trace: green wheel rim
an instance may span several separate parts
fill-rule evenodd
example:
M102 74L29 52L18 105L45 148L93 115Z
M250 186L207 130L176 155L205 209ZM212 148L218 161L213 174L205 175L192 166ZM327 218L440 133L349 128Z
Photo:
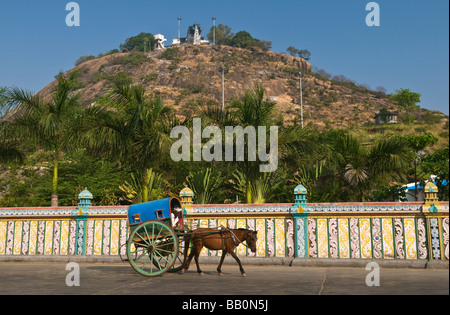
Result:
M130 235L127 246L127 257L130 264L136 272L144 276L151 277L160 275L171 269L178 255L179 242L177 237L171 227L160 221L145 222L133 229Z

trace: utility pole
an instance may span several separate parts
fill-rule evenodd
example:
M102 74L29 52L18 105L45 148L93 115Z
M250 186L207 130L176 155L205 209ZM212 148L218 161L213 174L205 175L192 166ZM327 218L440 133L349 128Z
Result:
M418 160L417 157L414 161L414 178L415 176L414 189L415 201L418 201L418 197L417 180L417 166Z
M302 94L303 94L302 91L302 74L303 76L302 72L299 72L300 80L300 98L301 114L301 126L303 130L304 125L303 118L303 109Z
M215 37L216 29L215 23L216 21L216 17L212 17L213 25L213 42L215 46L216 42Z
M225 98L224 85L224 77L226 70L227 69L223 66L219 68L219 72L222 72L222 108L223 122L225 122L225 103L224 96Z
M222 67L222 109L223 119L225 119L225 103L224 99L225 95L224 90L224 79L225 69L226 68Z
M178 22L178 42L180 42L180 26L182 18L180 17L177 18Z

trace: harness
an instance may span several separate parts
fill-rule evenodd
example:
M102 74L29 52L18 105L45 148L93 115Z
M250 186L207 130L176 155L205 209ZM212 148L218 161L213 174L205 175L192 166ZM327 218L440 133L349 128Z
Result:
M207 234L207 235L196 235L196 233L192 233L192 236L193 234L195 238L200 238L202 239L206 237L210 234L220 234L220 236L222 243L222 248L225 248L225 239L229 237L224 237L224 234L228 232L230 233L230 237L232 241L235 246L239 246L241 244L250 249L246 241L251 232L249 230L247 233L243 238L241 242L239 239L233 231L232 229L222 226L221 226L217 228L217 231L205 232L199 233L202 234Z
M242 243L244 246L248 247L248 244L244 243L244 241L246 241L250 233L249 231L243 238L242 241L239 241L239 240L235 234L232 230L227 228L227 232L228 230L231 234L231 238L234 244L237 246Z

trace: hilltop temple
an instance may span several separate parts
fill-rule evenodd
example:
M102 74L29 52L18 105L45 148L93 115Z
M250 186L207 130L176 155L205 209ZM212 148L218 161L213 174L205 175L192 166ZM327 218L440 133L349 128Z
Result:
M201 36L202 30L199 23L194 23L193 25L188 27L187 37L173 39L172 46L173 47L179 46L187 44L194 45L208 45L211 43L207 40L206 40ZM165 49L165 43L168 40L161 34L156 34L155 37L156 41L155 48L156 50L160 50Z

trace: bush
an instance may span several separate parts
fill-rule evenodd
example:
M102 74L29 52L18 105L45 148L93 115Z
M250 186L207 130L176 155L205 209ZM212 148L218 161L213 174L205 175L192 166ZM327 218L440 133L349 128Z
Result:
M190 84L188 88L189 91L194 94L198 94L198 93L202 92L205 86L203 83L194 84L196 83L192 84Z
M426 113L419 117L418 118L418 122L420 123L432 125L432 124L436 124L440 123L441 119L441 117L440 116L428 111Z
M127 56L115 58L112 64L115 65L119 65L117 64L124 65L130 67L134 67L139 66L147 62L152 62L152 60L144 55L144 53L140 52L136 53L132 53Z
M165 59L172 60L178 57L179 53L179 51L178 47L174 47L170 48L167 48L161 55L161 57Z
M332 76L331 74L322 69L317 69L313 74L320 79L321 79L325 81L330 80Z
M403 123L408 124L408 125L413 123L415 119L415 116L411 114L405 114L400 117L400 119Z
M147 75L140 78L143 82L147 82L155 80L159 79L158 78L158 74L153 72L148 74Z
M96 57L92 55L88 55L90 56L82 56L78 58L75 62L75 66L77 66L89 60L95 59Z
M131 84L133 83L133 79L126 73L124 72L120 72L115 75L110 74L103 72L97 72L94 76L92 80L93 83L96 83L100 81L105 80L110 83L114 82L114 83L122 85Z
M297 87L298 84L297 81L296 81L289 79L287 82L288 85L295 87Z
M102 57L107 56L121 52L117 49L113 49L109 51L103 54L104 53L100 53L98 56L98 57Z
M328 106L330 105L338 100L338 96L336 92L330 92L330 93L322 95L321 98L321 102L322 100L323 105Z
M93 76L92 81L94 83L96 83L102 80L108 80L110 77L110 75L104 72L98 72Z
M297 68L286 67L281 70L283 71L290 74L294 75L299 76L299 72L301 72L301 69Z
M128 85L133 83L133 79L124 72L119 72L113 77L112 78L113 82L119 85Z

